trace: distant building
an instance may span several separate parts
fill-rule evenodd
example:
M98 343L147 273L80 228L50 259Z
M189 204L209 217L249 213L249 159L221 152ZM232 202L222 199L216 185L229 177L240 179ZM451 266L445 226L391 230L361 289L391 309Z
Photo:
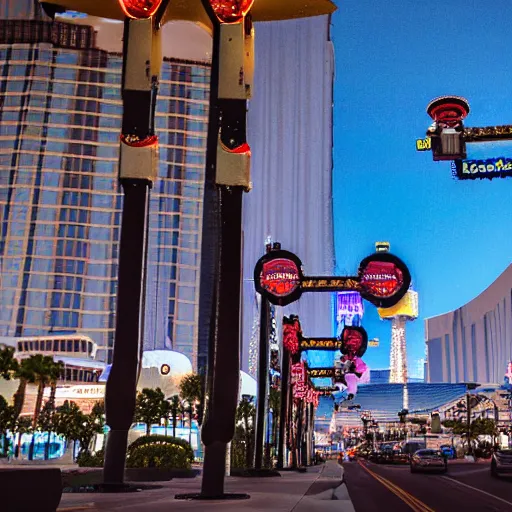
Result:
M244 198L243 231L244 235L242 320L243 352L242 369L247 371L257 343L259 330L259 304L254 288L253 273L256 262L265 252L266 237L282 244L282 248L297 253L309 275L332 275L334 270L334 242L332 196L332 91L334 75L334 56L330 33L331 16L317 16L311 18L256 24L254 94L249 106L247 124L248 141L252 150L251 177L254 187ZM276 323L281 330L282 315L295 314L299 315L303 331L309 336L332 336L334 332L332 314L334 294L322 293L305 293L299 301L283 308L277 308ZM315 364L333 365L333 353L321 352Z
M504 380L508 364L512 359L512 264L484 291L470 302L454 311L425 320L425 337L428 351L427 382L472 382L501 384Z
M370 370L370 384L387 384L390 382L390 378L391 370L389 369L379 369L375 370Z

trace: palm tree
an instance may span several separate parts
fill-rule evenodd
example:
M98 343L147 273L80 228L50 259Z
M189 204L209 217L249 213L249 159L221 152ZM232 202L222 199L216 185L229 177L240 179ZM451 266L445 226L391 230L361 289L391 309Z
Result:
M178 395L173 395L169 401L170 407L170 414L172 418L173 433L173 437L176 437L176 433L177 419L179 414L182 413L182 406Z
M0 349L0 377L6 380L11 380L15 375L18 369L19 365L17 361L14 356L15 349L12 347L5 347L2 349Z
M55 397L58 380L61 379L64 369L64 364L60 361L52 361L52 362L48 364L48 373L50 389L50 395L49 399L44 406L42 410L44 411L47 417L43 423L46 425L47 437L45 445L45 460L49 459L49 451L52 429L53 423L52 419L55 412Z
M33 418L33 422L32 427L34 431L31 442L29 453L29 460L33 459L34 446L35 442L35 431L37 427L39 415L41 411L44 392L45 387L51 383L52 379L56 381L63 365L56 365L56 364L51 356L44 356L41 354L35 354L27 360L32 367L34 375L34 383L36 383L38 388Z
M31 358L23 359L15 372L15 378L19 380L18 388L14 395L14 413L16 418L18 418L23 410L23 406L25 401L26 389L27 383L35 383L35 376L32 364L30 363Z
M197 422L201 427L203 416L204 382L204 380L202 376L198 374L189 374L182 378L179 386L180 390L180 395L182 399L190 404L196 404Z
M242 422L245 436L245 443L246 467L252 467L253 445L253 441L254 429L256 410L253 402L253 398L245 395L243 395L236 411L236 422Z
M52 364L49 364L49 374L50 396L48 401L54 409L55 406L55 399L57 384L62 377L64 373L65 368L64 364L60 361L52 361Z
M57 380L63 367L62 363L56 364L51 356L44 356L40 354L37 354L30 357L28 360L32 366L34 374L34 382L38 387L35 408L33 418L33 428L35 428L37 424L37 419L41 411L44 392L45 387Z

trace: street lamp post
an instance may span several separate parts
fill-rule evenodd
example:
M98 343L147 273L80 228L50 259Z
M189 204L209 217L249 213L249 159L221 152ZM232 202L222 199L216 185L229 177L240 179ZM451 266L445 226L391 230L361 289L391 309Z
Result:
M255 441L255 451L254 468L261 471L263 464L263 457L268 413L269 373L269 333L270 303L266 297L261 296L260 326L259 341L258 383L257 407ZM266 248L267 252L271 252L272 248L269 243Z
M289 441L289 412L289 382L290 360L290 355L288 350L284 345L282 350L281 371L281 382L280 405L279 433L278 440L277 468L282 470L285 466L285 453L287 444Z
M103 477L105 486L114 487L123 486L128 432L133 421L141 344L143 332L143 306L145 293L147 244L147 230L150 188L157 177L157 139L154 128L154 117L161 57L159 49L160 39L159 26L153 17L145 19L126 19L124 33L124 61L122 83L123 113L120 151L119 178L124 194L120 241L115 339L112 365L105 392L106 423L111 428L107 438Z

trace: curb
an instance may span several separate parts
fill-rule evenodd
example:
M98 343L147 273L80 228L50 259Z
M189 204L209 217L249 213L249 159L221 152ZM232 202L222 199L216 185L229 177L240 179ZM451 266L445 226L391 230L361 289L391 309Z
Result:
M343 466L340 466L341 472L341 479L342 483L338 487L334 489L333 494L331 499L334 500L340 501L341 509L344 512L355 512L355 509L351 500L346 483L344 476L344 470Z

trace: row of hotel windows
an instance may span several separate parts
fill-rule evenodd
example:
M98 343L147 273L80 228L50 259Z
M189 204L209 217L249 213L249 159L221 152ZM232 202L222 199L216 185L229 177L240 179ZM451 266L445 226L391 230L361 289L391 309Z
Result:
M78 382L99 382L100 372L96 371L72 368L66 368L61 376L61 380L67 381Z
M38 352L42 351L51 352L85 353L90 356L93 351L93 343L85 340L37 340L33 341L20 341L17 345L19 352L31 352L33 351Z

